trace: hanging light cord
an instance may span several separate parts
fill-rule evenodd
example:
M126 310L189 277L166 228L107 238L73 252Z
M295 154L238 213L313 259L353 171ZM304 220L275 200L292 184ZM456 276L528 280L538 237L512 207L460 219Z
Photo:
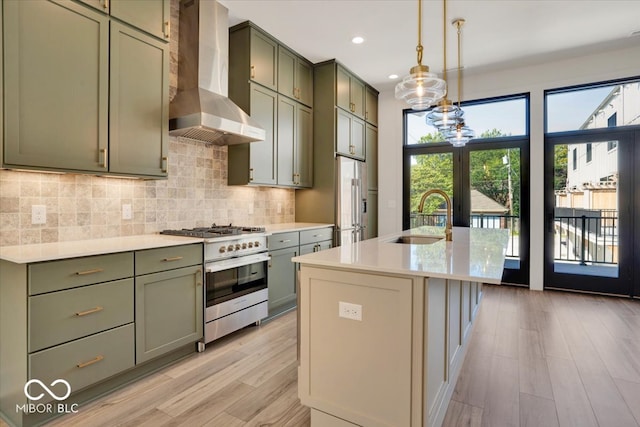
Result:
M418 0L418 43L416 47L417 55L417 59L418 65L422 66L423 47L421 41L421 36L422 32L421 27L421 18L422 14L421 7L422 0Z
M456 20L457 32L457 46L458 76L458 106L460 109L461 103L461 52L460 54L461 46L461 26L464 21L460 20Z
M447 81L447 61L446 46L447 46L446 39L447 41L446 33L447 33L446 29L446 25L447 15L446 0L443 0L443 80ZM447 98L445 97L442 102L445 103Z

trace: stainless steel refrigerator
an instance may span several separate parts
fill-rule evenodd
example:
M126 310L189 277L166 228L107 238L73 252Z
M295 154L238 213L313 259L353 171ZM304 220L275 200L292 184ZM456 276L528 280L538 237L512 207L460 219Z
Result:
M336 234L335 245L342 245L366 239L367 210L367 171L365 162L337 155L336 160L336 217L335 221L336 227Z

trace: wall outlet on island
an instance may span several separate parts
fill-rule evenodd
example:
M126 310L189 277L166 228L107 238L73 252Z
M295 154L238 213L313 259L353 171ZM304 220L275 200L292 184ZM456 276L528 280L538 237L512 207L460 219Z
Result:
M362 305L339 301L339 317L345 318L353 320L362 321Z

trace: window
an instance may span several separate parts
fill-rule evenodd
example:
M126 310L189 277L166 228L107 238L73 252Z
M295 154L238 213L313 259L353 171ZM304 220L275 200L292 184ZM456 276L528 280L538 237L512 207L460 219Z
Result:
M467 102L463 103L462 108L464 112L465 124L475 131L477 139L497 138L528 135L528 127L526 118L528 117L528 99L521 95L507 98ZM426 118L428 111L410 112L406 117L407 122L405 144L409 145L439 143L445 142L441 134L433 127L426 124Z
M546 132L559 132L636 125L640 124L640 92L633 83L638 83L640 78L634 78L613 82L596 83L584 86L551 90L545 91L546 115L545 122Z
M591 143L587 143L586 146L586 162L589 163L592 161L592 145Z
M577 169L577 148L574 148L572 151L572 169L575 170Z
M610 151L614 150L617 146L617 141L608 141L607 144L607 150Z

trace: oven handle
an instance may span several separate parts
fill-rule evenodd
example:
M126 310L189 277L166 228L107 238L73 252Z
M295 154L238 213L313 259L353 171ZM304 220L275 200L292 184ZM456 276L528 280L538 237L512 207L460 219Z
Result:
M220 261L212 262L205 264L205 271L208 273L216 272L225 270L244 266L265 261L269 259L268 253L263 253L243 256L235 258Z

